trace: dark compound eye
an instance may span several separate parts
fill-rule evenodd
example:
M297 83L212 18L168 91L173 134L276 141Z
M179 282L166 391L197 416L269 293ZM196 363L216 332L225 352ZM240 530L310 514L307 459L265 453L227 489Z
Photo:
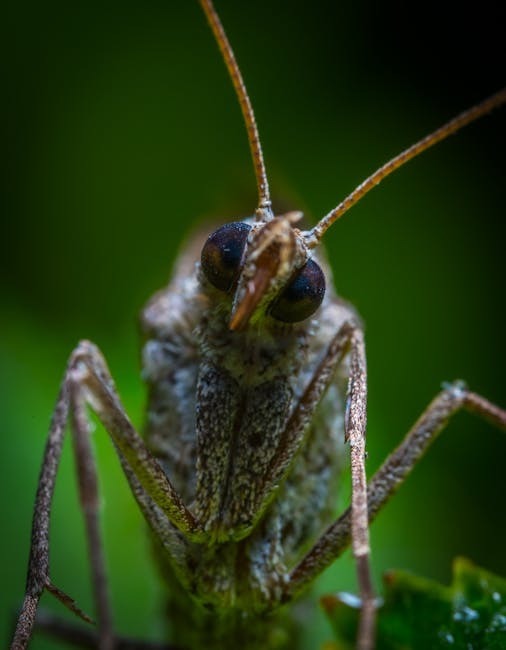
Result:
M237 277L246 241L251 227L243 222L232 222L219 228L209 236L202 250L201 257L202 270L210 283L219 290L229 291Z
M313 314L321 304L325 293L325 277L321 269L317 263L309 259L305 266L300 269L273 304L270 309L270 315L281 322L292 323L304 320Z

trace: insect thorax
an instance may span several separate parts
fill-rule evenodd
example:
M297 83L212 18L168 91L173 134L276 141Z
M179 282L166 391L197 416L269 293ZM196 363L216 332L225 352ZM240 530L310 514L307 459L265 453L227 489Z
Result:
M288 421L347 311L330 294L316 315L317 320L287 326L267 317L244 332L231 332L228 327L231 303L203 279L199 264L193 261L194 272L187 275L188 259L184 259L168 287L155 295L141 315L146 340L143 351L143 373L149 389L146 440L184 501L206 530L206 541L201 544L189 543L173 528L171 540L162 541L164 559L195 600L214 610L267 611L280 602L287 571L332 517L342 441L343 387L339 377L321 402L309 412L304 444L291 466L288 476L265 505L265 489L273 459L283 443Z

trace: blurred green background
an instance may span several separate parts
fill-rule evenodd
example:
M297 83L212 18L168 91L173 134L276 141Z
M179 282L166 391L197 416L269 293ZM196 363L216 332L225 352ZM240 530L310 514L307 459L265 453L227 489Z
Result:
M80 337L92 338L105 353L125 404L140 427L145 394L140 382L136 319L143 302L165 282L187 231L205 215L230 220L255 208L254 180L240 114L216 47L195 1L167 2L12 3L4 12L3 59L8 67L3 88L4 165L0 361L2 432L0 457L2 640L23 594L33 500L48 421L68 354ZM501 21L492 2L475 6L361 2L216 2L236 52L255 108L274 195L316 218L325 213L377 166L469 105L504 85ZM340 293L355 303L366 322L370 382L369 469L374 470L445 381L463 377L475 390L506 405L504 325L504 204L506 112L502 109L430 151L384 183L329 232L326 243ZM459 415L371 530L376 581L384 569L398 566L447 582L452 558L460 553L506 576L505 471L506 437L469 415ZM159 638L163 629L159 614L160 587L151 564L143 526L105 434L95 435L104 494L104 519L115 611L121 632ZM57 486L52 532L52 580L91 609L82 526L76 499L70 444L66 447ZM324 574L317 591L355 589L353 566L348 555ZM308 626L308 649L331 634L319 613ZM36 639L33 649L51 648L53 644Z

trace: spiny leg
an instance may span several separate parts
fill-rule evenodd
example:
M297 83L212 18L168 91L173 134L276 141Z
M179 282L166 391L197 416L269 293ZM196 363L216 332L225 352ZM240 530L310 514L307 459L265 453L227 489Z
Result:
M332 339L322 360L316 369L309 383L296 406L286 425L276 452L271 462L269 470L263 477L258 499L256 521L260 519L271 500L273 493L287 476L295 457L304 441L307 428L310 423L315 409L325 393L334 380L336 371L350 348L350 338L357 325L351 320L346 320Z
M370 548L369 541L367 503L367 491L365 467L365 441L367 384L365 350L362 330L352 319L344 323L332 340L324 357L319 365L287 424L280 444L271 464L270 471L265 475L258 511L259 518L270 500L273 491L283 481L303 440L308 421L329 385L334 381L335 371L346 354L350 352L350 370L347 414L345 424L345 435L350 444L352 483L352 525L353 551L356 561L358 582L363 605L359 633L359 649L364 650L372 647L375 615L375 602L369 563Z
M97 632L87 627L76 625L46 612L40 612L37 616L37 630L50 638L64 642L74 647L95 649L99 647L99 638ZM114 650L184 650L181 646L154 642L116 636L115 639Z
M345 439L349 441L351 461L352 495L351 515L352 523L352 547L356 565L358 583L362 602L357 639L357 650L371 650L374 645L374 636L376 609L370 566L370 551L367 488L365 465L366 451L365 446L366 428L367 375L365 349L362 330L356 327L351 333L350 372L345 425Z
M89 420L85 410L85 397L79 371L72 369L69 375L69 382L71 427L73 435L74 454L78 477L79 495L85 523L91 569L93 591L96 605L98 632L97 647L101 650L111 650L114 646L114 639L112 614L108 589L103 546L100 532L99 509L99 490L96 466L91 445Z
M69 408L69 396L68 386L65 375L52 417L39 478L33 518L30 554L27 580L24 599L11 646L11 650L22 650L26 648L31 635L38 605L41 595L50 582L49 577L49 518L56 474L58 467Z
M74 408L73 417L76 445L86 456L77 463L80 472L81 498L85 501L95 498L93 482L94 464L82 443L89 434L84 411L86 401L93 407L115 444L128 479L132 484L138 501L146 504L144 511L153 529L163 537L170 523L175 526L189 539L198 539L201 531L198 523L182 502L161 468L131 424L117 396L112 379L101 354L93 344L85 341L81 343L71 355L52 419L44 456L35 503L28 574L24 600L10 650L22 650L26 648L32 632L39 600L45 588L52 593L75 613L90 622L69 597L51 584L49 576L49 525L52 499L64 434L70 407ZM103 604L106 594L95 505L90 507L91 516L86 517L94 575L98 575L97 595L99 612L105 619L102 631L106 639L110 629L108 606ZM149 513L154 510L157 514L151 521Z
M447 423L450 417L462 408L487 420L499 428L506 430L506 410L500 408L477 394L470 391L459 381L445 387L428 406L397 448L388 457L368 484L368 514L370 522L397 490ZM294 597L340 556L350 544L352 533L352 513L349 508L325 531L312 548L292 571L285 593L285 600L290 600Z
M97 347L84 340L75 351L75 367L82 374L80 379L86 400L98 417L114 443L130 486L150 524L157 534L163 518L181 531L186 539L198 542L204 537L201 525L187 508L167 477L165 473L131 423L117 395L112 378L104 360ZM153 511L157 511L155 517L150 516Z
M69 412L69 388L67 377L71 363L69 361L52 416L38 483L33 517L29 564L23 604L17 620L15 632L10 650L24 650L29 642L32 632L39 601L43 591L47 590L78 616L89 623L93 622L77 605L74 600L51 583L49 576L49 535L50 513L56 475L60 459L63 440Z
M348 320L343 322L330 341L320 362L314 371L303 393L295 405L292 413L285 424L273 454L263 473L256 476L250 487L254 494L248 505L248 517L246 525L241 529L241 538L249 535L262 518L280 486L287 478L294 461L306 438L307 432L315 410L328 388L334 381L336 370L349 350L350 330L355 326L351 324L351 318L355 316L350 311Z
M479 416L498 428L506 431L506 410L497 406L481 396L468 390L462 382L456 382L445 387L424 412L409 434L401 444L387 459L373 477L370 487L370 496L369 505L371 518L375 517L382 507L397 490L433 441L444 427L451 416L462 409Z

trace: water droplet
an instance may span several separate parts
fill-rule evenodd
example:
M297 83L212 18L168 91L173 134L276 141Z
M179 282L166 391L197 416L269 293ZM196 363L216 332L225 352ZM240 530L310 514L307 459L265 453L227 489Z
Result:
M500 593L496 592L493 592L492 595L492 599L494 603L500 604L502 600Z
M470 622L478 619L480 614L476 611L466 606L465 606L454 612L453 617L455 621Z
M351 593L347 592L340 592L336 595L342 602L350 607L357 609L360 609L361 605L361 599L357 596Z
M448 646L452 646L455 642L455 640L453 636L449 631L443 629L439 631L438 636L440 641L443 646L443 647Z
M498 613L493 616L488 629L491 632L499 632L503 633L506 632L506 615L500 614Z

